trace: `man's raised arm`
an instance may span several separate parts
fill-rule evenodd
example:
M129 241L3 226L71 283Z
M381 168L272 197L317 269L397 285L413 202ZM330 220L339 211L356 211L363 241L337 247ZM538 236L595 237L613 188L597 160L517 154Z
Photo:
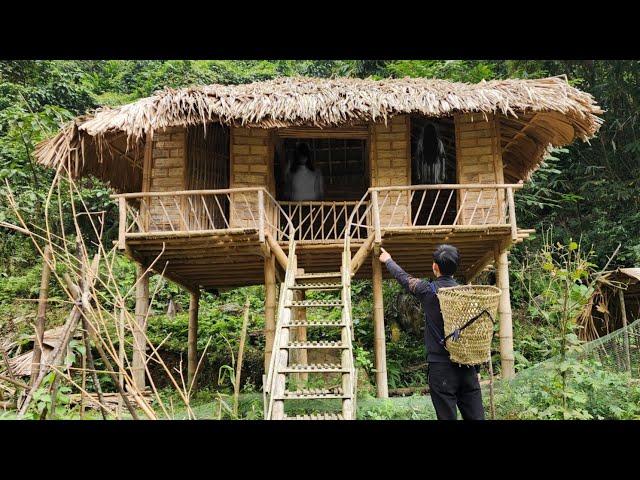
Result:
M407 292L417 296L424 294L430 291L428 283L418 278L411 276L406 272L392 259L390 254L385 250L381 249L381 253L379 260L386 265L387 269L404 288Z

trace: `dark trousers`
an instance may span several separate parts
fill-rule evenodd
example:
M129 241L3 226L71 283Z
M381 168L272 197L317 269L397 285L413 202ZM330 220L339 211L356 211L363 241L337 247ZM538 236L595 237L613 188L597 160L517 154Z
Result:
M476 368L472 366L467 366L450 363L428 363L428 378L431 398L435 409L438 420L457 420L456 406L458 407L464 420L484 420L484 411L481 393Z

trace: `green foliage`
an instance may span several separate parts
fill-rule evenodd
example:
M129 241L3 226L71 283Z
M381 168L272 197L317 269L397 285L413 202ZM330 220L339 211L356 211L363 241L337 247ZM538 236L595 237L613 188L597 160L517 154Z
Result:
M623 372L612 372L603 368L599 362L579 360L573 356L562 362L546 362L520 375L527 375L510 383L502 381L497 389L496 402L497 414L499 418L516 419L640 419L640 385ZM557 392L563 391L562 378L557 374L562 371L570 372L570 380L565 388L566 405L565 408Z
M576 255L569 245L542 258L537 252L559 239L580 238L580 244L595 254L588 262L603 264L620 242L621 249L611 266L640 264L640 197L637 193L640 176L640 140L637 136L640 74L639 61L477 60L186 60L154 61L150 60L44 61L0 61L0 221L17 222L6 203L4 181L9 182L27 222L39 220L53 173L36 165L32 156L36 144L53 133L60 124L99 105L119 106L169 86L173 88L206 83L237 84L283 76L422 77L468 82L515 77L530 78L566 74L570 83L593 94L605 110L603 127L590 145L579 142L554 151L515 198L519 225L543 230L553 225L553 236L538 235L512 250L511 282L515 319L516 368L520 370L573 348L575 322L570 321L591 291L582 271L562 266L562 255ZM203 295L201 303L199 351L212 339L207 353L220 365L229 365L229 345L236 352L241 322L239 309L248 294L255 317L249 331L263 328L263 289L259 287ZM621 378L599 377L592 366L583 367L568 360L558 370L587 396L572 393L570 382L560 389L552 381L546 392L531 400L540 413L558 416L558 410L548 410L561 392L568 405L561 415L586 412L594 418L625 417L622 412L602 411L606 388L597 385L608 385L616 398L624 398L623 391L635 398ZM0 313L18 312L16 298L36 298L41 264L31 242L22 235L4 229L0 230ZM163 349L180 354L186 349L188 294L169 282L159 284L156 276L150 284L154 295L148 333L156 344L166 339ZM391 388L424 384L424 353L423 336L404 328L396 342L387 331L388 374ZM373 332L370 282L354 282L352 290L357 364L368 376L373 374ZM83 179L79 185L91 210L104 211L105 246L117 236L117 206L108 197L109 189L94 179ZM393 282L384 282L385 325L402 324L397 299L401 289ZM122 294L133 286L136 268L127 260L118 256L114 265ZM75 238L74 226L68 221L72 199L66 198L62 206L66 220L53 232ZM260 334L249 336L247 355L259 356L264 342ZM172 321L164 315L170 297L183 309ZM88 217L78 219L88 240L94 235ZM59 285L52 279L50 297L63 298ZM379 409L370 416L396 415ZM599 384L587 388L590 377ZM631 409L621 406L622 410L632 415ZM104 376L105 387L112 380Z

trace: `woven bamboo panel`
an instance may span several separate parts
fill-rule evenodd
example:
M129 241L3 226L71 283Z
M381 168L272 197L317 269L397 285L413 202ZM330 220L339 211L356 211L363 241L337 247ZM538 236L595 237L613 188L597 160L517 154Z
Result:
M149 191L161 192L166 191L179 191L185 189L185 130L180 127L174 127L154 132L151 165L148 173L150 177L143 184L148 185ZM180 225L181 219L176 205L169 199L164 199L162 206L158 198L151 197L145 205L149 209L143 210L143 220L148 229L151 225L154 230L171 230L170 222L175 228Z
M372 129L371 150L371 186L400 186L411 185L410 132L409 117L405 115L398 115L388 120L386 124L382 122L374 124ZM381 226L406 226L411 222L409 192L391 192L386 202L380 208Z
M265 187L273 193L273 149L270 130L257 128L252 129L236 127L231 127L231 188L248 187ZM253 218L258 218L258 206L256 198L234 194L231 199L232 205L230 215L231 228L237 227L248 228L254 227Z
M456 133L456 147L458 183L503 183L502 160L499 138L499 123L493 115L473 114L459 114L454 117ZM457 198L459 206L464 199L464 205L459 224L493 224L505 222L505 205L504 192L500 191L478 190L460 190Z

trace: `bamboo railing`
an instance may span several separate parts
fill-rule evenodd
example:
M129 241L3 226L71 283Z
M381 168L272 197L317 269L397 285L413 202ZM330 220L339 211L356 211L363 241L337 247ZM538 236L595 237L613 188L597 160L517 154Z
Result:
M369 189L375 206L374 214L379 218L380 225L376 229L457 226L509 226L516 230L515 207L513 199L513 190L522 188L523 184L443 184L439 185L418 185L395 187L380 187Z
M281 225L285 223L290 219L296 227L296 241L337 241L343 239L349 218L353 212L356 219L361 223L367 220L363 216L366 210L366 205L356 201L303 201L299 202L289 201L280 202L284 213L280 218ZM353 238L360 240L360 230L355 230Z
M125 239L158 235L181 235L230 230L255 229L263 241L267 233L278 242L288 242L290 232L288 224L293 222L296 240L302 242L338 242L349 237L350 241L366 241L373 232L375 242L380 243L383 230L424 229L444 227L463 230L481 227L509 227L514 241L518 235L515 215L514 190L522 188L522 184L446 184L379 187L370 188L359 202L278 202L264 187L168 192L150 192L122 194L111 196L119 201L120 217L119 244L124 249Z
M519 239L515 212L514 191L523 187L523 184L441 184L437 185L424 185L373 187L368 190L354 207L346 225L343 243L344 247L345 265L353 276L372 247L381 243L383 231L389 230L400 231L435 230L439 229L454 230L476 229L480 227L488 228L509 228L513 242ZM351 240L357 230L357 238L366 240L352 258Z
M118 243L122 249L127 238L148 237L156 235L171 236L233 230L256 229L262 242L268 232L272 237L287 241L291 233L286 220L282 222L282 217L287 215L280 205L265 188L236 188L232 189L180 191L174 192L147 192L120 194L110 197L118 200L120 217Z

